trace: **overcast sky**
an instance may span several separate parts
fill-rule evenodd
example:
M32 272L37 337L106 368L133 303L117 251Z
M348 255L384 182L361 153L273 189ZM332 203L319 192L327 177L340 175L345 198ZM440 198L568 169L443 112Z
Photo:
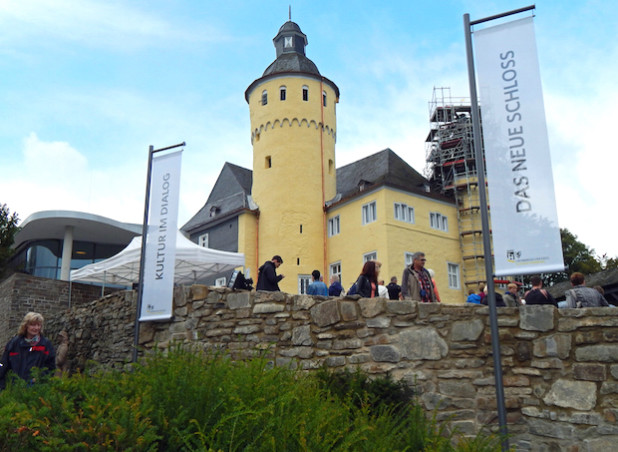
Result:
M454 97L469 98L462 14L470 13L472 21L530 5L511 1L376 2L372 1L236 1L218 2L191 0L0 0L0 204L5 203L23 219L40 210L73 210L94 213L124 222L142 222L148 146L160 148L186 141L183 157L179 225L183 225L204 203L225 161L250 169L252 165L249 112L243 93L276 57L272 40L288 17L289 4L293 20L308 37L307 55L324 75L336 83L342 92L337 109L337 167L389 147L421 173L425 165L425 138L429 129L428 108L435 87L448 87ZM618 157L618 142L614 137L618 100L615 75L618 71L618 2L607 0L573 2L542 0L536 2L535 23L560 227L567 228L600 255L618 256L614 219Z

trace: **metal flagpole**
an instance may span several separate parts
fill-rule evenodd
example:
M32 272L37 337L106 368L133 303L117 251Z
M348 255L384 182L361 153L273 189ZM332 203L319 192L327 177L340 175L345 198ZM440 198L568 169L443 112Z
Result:
M464 15L464 24L471 106L471 114L473 122L473 144L474 148L480 199L480 208L483 236L484 257L488 294L488 303L490 314L490 324L496 393L498 416L501 434L503 435L502 450L506 452L509 448L502 370L500 346L494 283L492 254L488 213L488 206L486 188L484 155L482 147L480 113L478 103L471 32L471 25L477 24L514 14L534 9L534 5L472 22L468 13Z
M185 146L185 142L165 148L154 150L152 144L149 148L145 201L143 222L142 229L142 238L140 258L140 265L138 287L138 293L134 329L133 362L137 362L138 355L139 335L139 320L142 308L143 292L143 281L145 269L143 263L145 259L149 212L150 194L153 156L155 153L179 147Z

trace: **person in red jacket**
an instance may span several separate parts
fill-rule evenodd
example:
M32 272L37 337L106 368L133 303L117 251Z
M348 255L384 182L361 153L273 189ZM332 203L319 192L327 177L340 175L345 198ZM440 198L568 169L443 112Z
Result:
M29 312L25 316L20 325L17 335L12 338L7 344L0 360L0 389L4 389L6 385L6 377L9 371L11 371L21 378L31 383L36 382L31 373L33 368L40 368L44 374L52 375L55 368L55 351L51 341L42 336L43 318L41 314L34 312Z

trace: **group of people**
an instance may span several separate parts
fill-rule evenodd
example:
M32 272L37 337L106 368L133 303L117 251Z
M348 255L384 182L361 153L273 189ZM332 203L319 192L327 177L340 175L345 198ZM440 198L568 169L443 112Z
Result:
M333 296L339 296L347 294L357 294L364 298L379 297L387 298L391 300L408 299L424 302L440 302L439 296L433 273L425 267L426 260L424 252L417 252L412 255L412 263L404 268L401 286L397 284L397 276L392 276L389 285L384 286L384 280L379 277L381 263L373 260L365 262L361 271L351 291L346 292L337 275L332 275L329 287L323 282L320 271L316 269L312 273L311 281L308 285L306 293L310 295ZM275 255L270 261L266 261L258 270L256 290L271 291L280 291L278 283L284 278L284 274L277 274L277 270L283 262L281 256Z
M518 284L512 283L508 283L506 294L495 293L497 307L516 307L524 305L552 305L559 308L558 302L555 299L547 290L543 288L543 282L540 276L535 275L530 278L531 289L526 291L523 298L520 297ZM566 301L562 307L573 308L610 306L605 298L602 287L598 286L593 288L585 286L585 278L583 274L579 272L574 272L570 277L572 288L565 292ZM467 300L468 303L482 304L487 304L487 288L483 283L479 288L479 292L470 291Z
M381 297L393 300L408 299L421 302L441 302L432 270L425 268L426 260L424 252L417 252L412 255L412 263L404 268L401 285L397 285L397 277L393 276L387 286L379 276L381 265L378 261L366 261L360 274L350 291L346 292L337 275L332 275L329 287L323 282L320 270L312 271L312 280L306 289L308 295L337 296L356 294L364 298ZM521 298L518 285L514 283L509 283L505 294L495 293L497 307L515 307L523 305L539 305L548 304L558 307L556 300L543 286L542 278L536 274L530 280L532 287ZM573 288L566 291L564 307L574 308L583 307L609 306L601 287L590 288L586 286L583 273L575 272L569 277ZM285 275L277 275L276 271L283 262L281 256L275 255L271 260L266 262L259 268L256 290L279 291L278 283ZM470 289L466 302L478 304L487 304L487 287L481 283L478 293Z

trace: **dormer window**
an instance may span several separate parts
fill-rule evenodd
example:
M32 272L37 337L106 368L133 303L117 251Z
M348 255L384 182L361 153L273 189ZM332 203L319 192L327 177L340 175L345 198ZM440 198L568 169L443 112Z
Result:
M220 208L216 206L212 206L210 209L209 214L211 218L213 217L220 212Z
M293 46L293 37L289 36L290 37L284 37L284 47L287 48L292 48Z

